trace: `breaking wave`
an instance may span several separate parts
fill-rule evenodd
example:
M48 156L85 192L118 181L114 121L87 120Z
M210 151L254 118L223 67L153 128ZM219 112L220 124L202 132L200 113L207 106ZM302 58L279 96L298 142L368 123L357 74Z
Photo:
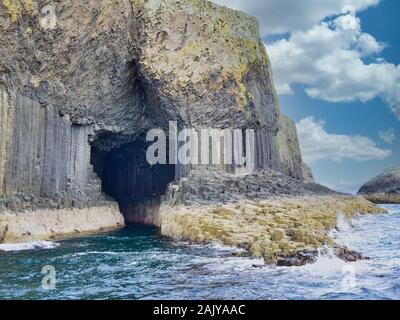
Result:
M47 249L53 249L59 246L57 243L48 241L32 241L34 242L20 243L0 244L0 251L8 251L6 252L13 251L24 251L28 250Z

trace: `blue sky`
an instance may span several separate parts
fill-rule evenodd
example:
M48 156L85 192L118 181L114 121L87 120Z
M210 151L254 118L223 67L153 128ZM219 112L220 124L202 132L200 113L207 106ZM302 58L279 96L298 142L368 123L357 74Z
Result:
M387 167L400 166L400 20L398 16L400 9L400 0L328 0L317 2L310 0L299 1L293 0L216 0L215 2L233 7L257 16L264 41L271 59L282 111L296 121L302 146L304 158L309 163L318 182L341 190L352 191ZM355 8L355 16L350 9Z

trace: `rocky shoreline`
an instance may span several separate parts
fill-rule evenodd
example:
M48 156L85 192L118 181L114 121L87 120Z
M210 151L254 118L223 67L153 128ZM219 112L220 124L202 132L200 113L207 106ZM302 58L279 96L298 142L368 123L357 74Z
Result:
M48 240L71 236L103 232L121 228L125 225L123 216L121 214L116 203L111 203L106 206L100 206L88 208L54 209L44 209L32 211L26 211L14 213L0 213L0 243L18 243L29 242L39 240Z
M161 233L165 236L187 240L198 243L211 242L246 249L246 253L258 257L262 257L267 264L276 264L280 266L298 266L314 262L318 256L318 249L327 246L334 248L335 255L346 261L356 261L364 258L358 253L343 247L337 246L329 234L337 225L339 214L343 214L348 220L359 214L375 214L382 213L386 211L359 197L340 195L330 196L298 196L278 197L265 200L246 200L231 204L182 206L176 207L162 207L160 213Z
M372 194L363 194L362 196L366 199L376 204L400 204L400 193L374 193Z
M331 247L335 255L345 261L351 262L366 258L360 254L345 247L336 245L329 233L337 226L339 214L343 214L345 218L350 220L358 214L376 214L386 212L362 197L340 194L317 184L289 178L281 174L270 171L256 172L250 175L240 177L216 171L194 171L178 185L171 184L159 210L155 210L152 217L147 216L148 223L159 226L161 235L174 239L180 239L196 243L216 243L239 248L245 250L240 254L264 258L266 264L275 264L279 266L300 266L315 262L319 255L320 249L326 246ZM24 210L14 213L3 211L0 215L0 243L10 243L57 239L69 236L105 232L123 227L125 222L116 202L111 202L94 207L86 208ZM201 187L189 188L193 184ZM204 180L199 182L201 176ZM244 188L246 192L240 192Z

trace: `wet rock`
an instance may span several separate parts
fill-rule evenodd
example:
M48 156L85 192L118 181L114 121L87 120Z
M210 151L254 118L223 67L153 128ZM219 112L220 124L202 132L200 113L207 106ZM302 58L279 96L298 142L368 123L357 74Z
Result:
M279 254L277 258L277 266L285 267L302 266L312 263L315 263L321 255L326 255L328 256L332 254L332 250L327 247L319 250L304 250L298 251L293 254ZM346 247L342 246L334 246L333 250L333 254L340 259L346 262L355 262L361 260L368 260L371 258L363 256L361 253L351 250Z
M297 252L294 254L281 256L277 258L277 266L283 267L284 266L288 267L299 266L303 266L307 264L314 263L317 261L318 257L318 250L313 250L315 251L301 251Z
M330 236L330 230L334 229L337 223L337 213L342 212L349 218L361 212L379 213L385 211L360 197L338 195L316 196L316 195L309 196L285 197L281 196L268 199L242 199L236 203L220 204L213 203L207 204L192 203L191 205L169 206L164 203L160 210L159 220L162 234L166 236L182 238L197 242L210 241L232 246L243 248L254 256L261 257L268 263L278 263L282 265L300 265L315 261L318 249L328 245L334 247L334 241ZM349 261L361 258L357 253L338 246L337 253L340 257Z
M337 246L334 250L335 250L335 255L342 260L346 262L355 262L361 260L368 260L371 258L363 256L362 254L356 251L351 250L346 247L341 246Z

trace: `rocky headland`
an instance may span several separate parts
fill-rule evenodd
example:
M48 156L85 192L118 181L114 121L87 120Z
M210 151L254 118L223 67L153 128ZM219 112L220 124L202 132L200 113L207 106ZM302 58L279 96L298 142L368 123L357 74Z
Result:
M388 168L381 174L368 182L361 187L358 193L361 196L374 203L400 204L400 168Z
M338 214L379 213L381 209L364 199L340 194L314 183L311 171L302 160L295 124L280 112L272 77L272 68L255 19L241 12L218 6L206 0L110 0L92 1L0 0L0 241L14 242L119 228L125 223L144 223L160 226L162 235L185 238L195 242L214 241L245 248L248 253L264 257L265 261L286 265L298 265L313 261L317 249L325 245L335 246L328 233L336 226ZM167 131L170 120L176 122L179 128L253 129L255 133L255 167L253 173L244 173L238 166L192 165L150 165L146 160L146 133L155 127ZM350 260L362 257L344 248L336 247L337 256Z

